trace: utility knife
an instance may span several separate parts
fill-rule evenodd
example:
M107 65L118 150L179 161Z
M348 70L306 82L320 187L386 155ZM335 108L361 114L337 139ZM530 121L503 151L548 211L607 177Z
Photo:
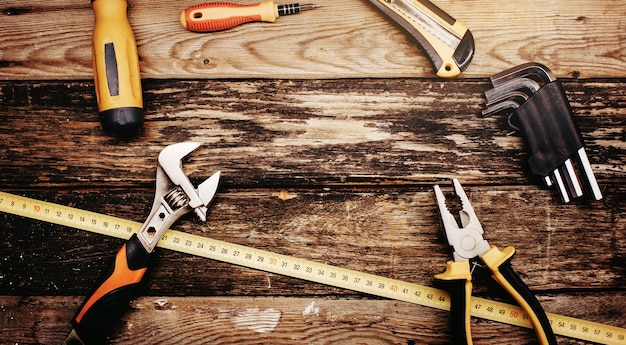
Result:
M470 31L466 26L455 19L428 0L367 0L370 2L415 39L426 53L436 72L437 77L453 77L458 75L467 68L474 54L474 40Z

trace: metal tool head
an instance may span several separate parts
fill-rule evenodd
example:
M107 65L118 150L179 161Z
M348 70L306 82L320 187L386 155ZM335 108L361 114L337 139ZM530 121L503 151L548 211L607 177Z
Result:
M493 86L496 87L508 81L520 78L530 78L534 77L539 79L542 83L549 83L555 81L557 78L549 68L542 64L534 62L529 62L509 69L491 76L490 80Z
M193 209L202 221L206 221L207 206L213 198L217 190L220 176L220 171L214 174L195 189L182 169L182 159L197 148L201 144L193 142L185 142L171 145L162 150L158 159L159 163L157 167L156 190L154 201L150 214L137 234L138 239L148 253L152 252L163 234L176 220Z
M460 199L462 208L459 213L461 224L459 224L446 205L446 199L438 184L434 186L436 198L442 221L445 234L449 244L454 248L454 261L466 261L481 255L488 251L490 247L488 243L482 236L484 231L465 192L457 179L452 179L455 194Z
M513 92L517 92L522 91L526 93L529 97L536 93L542 86L536 81L532 79L528 78L516 78L503 83L489 90L485 91L485 95L488 104L493 104L495 99L500 99Z
M486 109L482 111L482 117L487 117L501 112L505 112L510 113L521 106L519 102L512 100L508 99L495 104L490 106Z
M496 104L504 101L511 100L516 102L519 104L521 104L527 101L530 97L528 94L520 90L515 90L508 93L504 93L495 98L494 98L486 103L486 106L489 107Z
M202 221L206 221L206 208L215 195L221 173L217 172L199 185L197 190L193 185L183 170L182 165L182 160L201 145L201 143L193 142L183 142L170 145L163 149L158 157L159 165L157 172L157 188L162 192L170 189L170 183L180 187L186 196L186 205L189 209L193 209Z
M503 112L507 114L507 122L509 126L513 131L507 135L512 135L517 132L521 132L520 126L515 122L516 116L515 110L519 108L522 105L516 101L511 99L508 99L492 105L483 111L481 117L488 117L495 114Z

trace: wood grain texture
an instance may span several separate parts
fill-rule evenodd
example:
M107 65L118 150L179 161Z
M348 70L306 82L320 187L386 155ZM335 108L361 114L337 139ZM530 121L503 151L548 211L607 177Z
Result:
M261 190L254 192L221 192L211 210L209 222L204 226L191 216L177 223L177 230L333 265L427 285L433 285L433 275L441 271L450 253L439 227L439 219L431 190L411 191L349 192L345 191L291 192L296 198L283 202L274 190ZM546 292L571 289L620 288L625 282L623 273L624 225L620 218L625 212L624 189L613 191L604 206L570 207L550 204L550 194L502 187L468 188L487 233L486 238L493 244L501 247L512 245L518 249L516 259L526 282L536 290ZM78 294L104 270L123 241L7 215L3 215L7 228L3 233L8 245L5 250L4 277L0 287L11 294L27 295L45 291L55 294ZM281 295L328 294L334 289L308 283L255 271L206 261L202 258L161 250L153 265L160 268L151 273L147 287L150 294L198 295L267 294L268 279ZM101 205L93 211L141 221L150 210L134 210L136 204L149 205L150 192L129 196L127 191L107 191L103 193L83 193L59 197L53 201L66 205L69 199L80 205ZM34 277L24 280L24 272L33 272ZM15 228L24 229L18 235L8 230ZM192 276L193 283L176 278ZM612 250L598 251L598 247Z
M492 243L500 246L513 245L518 251L514 263L526 283L533 289L549 311L623 326L623 303L626 199L623 137L625 92L620 80L568 80L564 83L606 198L600 202L560 205L552 191L541 188L525 166L525 149L522 139L509 135L504 117L478 118L487 81L388 80L256 81L147 80L144 86L148 107L146 128L136 140L122 141L103 135L96 117L91 82L0 82L2 98L0 136L6 150L0 152L3 190L141 222L147 216L153 193L155 159L163 145L181 140L200 140L207 143L184 163L187 171L196 182L219 170L224 172L223 184L209 214L210 223L203 225L189 216L175 225L178 230L348 268L436 287L433 275L441 272L450 255L441 232L431 186L457 176L464 183ZM386 321L385 330L353 322L377 317L360 309L409 308L392 301L379 302L361 294L167 251L158 251L141 293L153 297L180 298L181 314L167 322L150 307L127 318L134 327L118 329L116 341L133 343L146 334L146 320L162 323L164 333L186 332L228 343L333 343L360 339L354 332L379 343L446 343L446 313L420 308L418 322L411 311ZM33 328L33 317L53 317L66 324L80 298L91 286L123 241L2 214L3 259L0 292L15 296L52 296L51 306L39 301L34 316L18 318L16 330ZM250 298L295 298L300 304L347 298L335 323L305 324L287 320L280 308L286 330L267 332L266 338L253 337L219 318L212 321L209 333L190 308L208 295L223 298L231 315L258 307L241 307ZM531 331L474 320L476 343L535 342ZM511 301L509 297L486 277L477 277L475 295ZM25 313L24 304L7 304L6 316ZM574 303L598 313L592 317L567 307ZM48 329L45 336L59 343L65 333ZM48 342L12 336L6 339L43 344ZM280 200L280 191L286 191L295 198ZM175 321L185 320L183 332ZM260 312L271 307L261 303ZM175 335L162 343L180 339Z
M393 301L340 298L247 298L154 296L137 298L133 303L131 311L125 315L111 341L116 344L134 344L148 342L152 344L321 344L449 344L450 338L444 335L447 328L446 312ZM69 330L65 320L72 317L81 300L75 297L20 297L0 296L0 302L4 307L13 311L10 317L0 319L0 324L8 336L22 344L37 344L57 343ZM536 344L531 330L490 321L472 319L472 328L475 344L507 343L522 344ZM565 296L558 299L540 299L549 308L557 309L561 308L576 314L571 308L571 303L583 303L590 307L583 315L588 319L604 319L606 315L626 307L624 304L605 303L613 296L604 294ZM584 344L586 343L558 336L559 344ZM611 321L619 324L620 320Z
M91 65L92 10L89 3L60 0L34 2L7 0L0 5L0 190L141 222L151 212L157 155L166 145L191 139L205 144L183 163L194 183L222 170L222 182L204 225L191 215L174 224L175 230L439 288L433 276L443 271L451 252L442 234L432 188L437 182L450 191L449 178L460 178L479 216L490 244L517 248L513 264L547 311L625 328L626 324L626 53L626 5L621 0L583 1L433 1L472 30L477 48L473 62L463 76L450 80L436 79L422 51L364 0L318 0L323 8L277 19L277 23L253 23L215 34L187 33L178 22L179 11L196 2L130 1L129 16L139 48L146 117L145 129L134 139L122 140L103 134L98 120ZM160 249L152 261L140 293L112 335L113 344L438 344L450 343L449 313ZM77 307L124 241L2 213L0 217L0 344L58 344L65 338ZM563 204L530 173L525 144L520 136L510 135L505 116L481 117L490 75L526 61L539 61L551 68L562 81L605 198L600 201ZM475 344L535 344L533 331L475 318L471 319ZM485 274L476 274L474 295L512 303L510 298ZM590 344L560 336L559 344Z
M497 184L539 184L528 170L526 149L521 136L511 136L504 116L478 117L485 103L483 94L489 87L486 81L394 80L277 81L145 81L146 127L137 140L121 141L105 135L100 128L91 83L1 83L0 88L5 100L0 107L4 120L0 125L7 149L0 155L6 166L0 180L8 186L13 183L35 186L81 185L86 181L114 186L126 186L140 182L148 188L154 176L154 160L164 143L192 140L206 144L189 162L190 173L200 169L198 178L210 176L213 170L223 170L226 185L242 186L371 184L392 183L398 185L431 184L443 178L459 177L466 183ZM626 94L620 80L592 80L584 82L566 82L565 87L597 176L601 182L624 182L624 139ZM21 174L23 169L36 169L35 176ZM48 164L42 170L42 159Z
M424 54L403 32L383 17L365 0L318 0L321 8L296 15L280 17L275 23L253 23L219 33L203 34L187 32L179 23L179 12L197 2L191 0L172 2L148 0L129 2L129 18L137 39L142 78L275 78L284 79L433 77L434 73ZM518 1L496 2L484 0L464 1L440 0L435 3L470 28L476 40L476 55L463 77L484 77L527 61L538 61L550 66L558 77L576 77L587 78L622 76L626 71L626 6L621 0L587 1ZM61 0L33 3L16 0L9 0L0 5L0 32L4 33L0 46L0 79L91 79L91 34L94 18L89 3Z

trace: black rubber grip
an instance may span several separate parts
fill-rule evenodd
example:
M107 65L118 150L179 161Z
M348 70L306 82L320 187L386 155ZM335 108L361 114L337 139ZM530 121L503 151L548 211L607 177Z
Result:
M137 134L142 127L144 122L144 112L142 108L134 107L122 107L120 108L114 108L100 112L100 118L102 127L104 131L110 134L122 137L128 137Z
M146 270L149 255L140 242L135 233L117 254L114 264L106 271L100 279L96 289L86 298L73 320L74 329L85 345L100 344L107 344L109 335L122 315L128 308L129 302L134 295Z
M451 313L450 318L452 338L452 344L468 345L472 344L470 327L468 315L469 307L469 303L467 289L472 289L470 284L468 288L468 281L464 279L458 280L450 280L444 282L450 295L450 301L451 305L450 310Z
M455 50L453 57L461 71L465 71L465 70L469 65L472 60L475 51L475 47L473 35L468 29L464 36L459 44Z
M450 295L450 306L451 316L450 321L453 344L457 344L468 345L472 344L472 340L470 326L470 304L472 289L472 278L469 261L448 261L446 271L440 274L435 275L435 278L441 281L445 284Z
M533 173L539 176L548 176L558 167L577 152L583 145L582 137L574 121L572 112L560 81L556 80L545 85L530 98L519 107L511 117L509 121L514 128L518 124L531 153L529 164Z
M521 279L513 269L511 263L511 258L510 258L499 266L499 270L502 275L509 283L512 287L526 302L529 306L541 325L542 330L545 334L545 338L550 345L557 345L557 341L548 318L541 305L532 292L528 287Z

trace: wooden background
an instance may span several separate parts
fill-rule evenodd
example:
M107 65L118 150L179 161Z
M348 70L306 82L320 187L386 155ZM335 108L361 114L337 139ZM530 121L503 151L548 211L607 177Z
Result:
M51 0L43 2L8 0L0 2L0 186L4 191L143 222L152 204L156 158L162 147L188 139L206 143L185 162L185 169L196 182L221 169L223 179L205 225L190 215L174 225L177 230L436 287L433 275L442 272L451 254L441 233L432 187L458 177L465 187L492 244L517 247L514 266L548 311L622 327L626 326L626 171L626 3L621 0L520 1L438 0L434 2L470 28L476 40L476 54L469 68L458 79L437 79L422 52L404 34L363 0L316 0L323 8L277 19L277 23L253 23L217 34L187 33L178 22L179 12L196 1L129 1L129 18L138 43L146 113L145 127L136 139L120 140L102 133L97 115L90 54L93 13L88 1ZM159 249L141 292L111 337L114 344L447 344L450 340L447 312L383 299ZM6 214L0 214L0 344L59 344L71 328L69 320L123 241ZM562 80L605 198L599 202L562 204L552 190L542 188L528 169L523 139L510 135L504 117L479 118L490 75L530 60L545 63ZM471 321L476 344L535 344L533 331L475 318ZM479 278L474 295L511 301L491 280ZM558 337L561 344L586 344L574 339ZM285 200L278 197L282 190L296 197Z

